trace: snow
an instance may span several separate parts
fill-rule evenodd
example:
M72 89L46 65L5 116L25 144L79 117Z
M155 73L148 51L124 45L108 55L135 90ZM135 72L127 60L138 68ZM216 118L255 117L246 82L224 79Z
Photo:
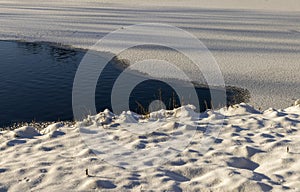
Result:
M47 2L40 0L12 1L0 0L0 39L10 39L30 41L41 41L54 42L81 48L89 48L101 38L111 32L134 24L147 23L162 23L172 25L187 31L197 37L209 48L220 67L227 85L233 85L246 88L251 92L251 104L258 108L266 109L270 107L283 108L289 107L300 94L299 86L300 78L298 73L300 69L299 60L299 49L300 33L299 16L300 6L297 0L279 1L281 0L263 1L258 0L252 1L246 1L230 0L222 2L216 0L208 1L202 0L198 1L192 0L188 3L178 0L162 2L157 0L145 1L124 1L116 0L108 1L102 0L76 1L51 1ZM199 71L195 71L186 59L170 50L158 51L154 49L141 50L137 49L131 49L118 56L132 62L156 58L165 58L170 62L181 64L183 68L199 77L199 81L204 80Z
M129 112L118 115L113 114L107 110L77 123L74 127L63 126L59 124L52 124L43 131L44 136L32 127L22 127L13 131L2 131L0 135L0 179L0 189L4 191L45 191L54 190L75 191L103 190L114 191L131 190L188 191L238 191L242 189L246 191L284 191L300 191L300 157L300 109L299 105L280 110L270 108L264 111L260 111L247 104L243 103L227 108L223 108L218 111L207 111L201 114L197 114L193 111L194 107L189 105L169 111L163 110L149 114L149 118ZM219 135L213 139L206 151L200 151L206 141L208 124L218 125L220 121L220 116L225 117ZM192 131L193 125L197 125L197 132L192 136L185 135L192 141L187 143L179 137ZM115 165L121 162L132 163L145 169L133 171L127 164ZM171 156L172 153L165 153L168 148L177 149L176 156ZM49 137L48 135L58 130L61 134L57 137ZM110 159L115 152L122 154L118 159ZM99 138L100 130L106 130L107 136ZM92 146L84 136L85 133L90 135L89 140L96 143ZM113 143L107 141L113 138L120 145L116 148ZM154 128L154 130L135 132L139 129ZM133 152L128 156L124 153L124 149ZM97 123L102 126L93 127ZM174 144L174 137L178 138ZM82 132L83 127L87 132ZM99 140L94 140L94 135ZM141 162L149 162L145 165ZM135 158L130 160L130 156Z
M61 127L65 126L61 123L54 123L48 126L40 132L41 134L49 136L51 138L57 137L61 135L64 135L65 133L61 131L60 132L60 127Z
M64 125L61 123L56 123L52 124L48 126L40 132L43 134L48 134L52 132L56 131L60 128L58 127L62 127Z
M56 0L52 1L34 0L0 0L0 40L47 41L80 48L88 48L110 32L130 25L144 23L164 23L176 26L193 34L209 48L220 67L227 85L233 85L249 89L252 96L250 104L243 103L218 110L209 110L201 114L194 113L194 107L189 105L169 111L165 110L155 111L146 116L139 115L129 111L116 115L107 110L94 116L90 116L72 127L60 123L49 125L46 129L39 131L34 127L26 126L13 130L0 131L0 191L75 191L104 190L121 191L125 190L184 191L300 191L300 104L299 95L300 75L299 55L300 43L300 5L297 0L247 1L230 0L222 2L216 0L166 1L151 0L147 1L95 0ZM199 81L203 80L201 74L194 70L185 58L170 50L142 49L136 48L125 51L119 57L134 62L156 58L167 58L167 62L176 64L192 74L199 76Z
M296 105L294 106L300 105L300 99L299 99L297 100L296 100L294 105Z
M15 137L24 138L35 138L33 137L38 136L40 135L38 131L34 128L29 126L24 126L20 128L14 130L15 136Z

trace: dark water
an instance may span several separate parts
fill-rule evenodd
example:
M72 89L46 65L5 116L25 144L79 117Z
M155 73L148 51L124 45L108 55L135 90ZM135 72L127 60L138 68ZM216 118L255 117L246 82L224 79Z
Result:
M37 121L35 122L44 121L73 120L72 103L72 88L75 75L78 66L86 51L81 50L62 48L44 43L32 43L16 42L0 41L0 63L1 67L0 72L0 127L10 126L15 123ZM135 87L131 94L129 103L131 110L141 113L145 112L149 105L153 100L162 99L168 109L180 105L180 101L173 89L161 81L150 80L142 83ZM111 110L111 104L110 100L111 92L111 88L115 80L122 71L120 68L116 68L113 61L105 68L100 77L102 84L97 86L95 99L97 111L101 111L107 108ZM228 100L228 104L238 103L247 99L245 91L240 89L227 89ZM206 88L197 88L197 93L200 99L201 111L210 106L210 91Z

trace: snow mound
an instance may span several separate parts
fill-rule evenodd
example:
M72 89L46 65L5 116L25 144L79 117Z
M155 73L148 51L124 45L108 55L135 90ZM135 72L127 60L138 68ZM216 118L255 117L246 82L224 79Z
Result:
M26 138L35 138L33 137L42 135L33 127L29 126L24 126L20 128L14 130L15 136L15 137Z
M270 117L276 118L277 117L281 117L286 115L287 114L283 112L285 111L280 110L276 110L276 109L271 108L263 112L264 115Z
M195 112L196 108L195 106L191 105L187 105L183 106L173 110L174 112L174 116L177 117L182 117L180 118L187 117L195 117L199 116L199 114Z
M149 119L152 120L156 120L166 118L167 116L166 112L168 112L166 110L162 109L160 110L155 112L151 112L149 115Z
M137 123L140 118L140 115L137 114L133 112L129 111L125 112L126 111L122 112L118 117L118 120L115 122L120 123Z
M104 124L109 124L113 121L112 120L115 116L114 114L107 109L104 110L104 111L100 113L95 116L95 120L99 123L103 125Z
M41 131L41 134L46 135L50 138L55 138L59 136L65 135L65 133L61 131L60 132L60 127L61 129L64 125L61 123L54 123L50 125L45 128L45 129Z
M261 114L261 112L260 111L255 109L254 107L250 105L245 103L240 103L242 104L237 104L229 107L227 113L227 115L231 115L244 114Z
M52 124L48 126L40 132L42 133L40 134L47 135L45 134L50 134L56 131L61 127L63 127L63 124L61 123L56 123Z

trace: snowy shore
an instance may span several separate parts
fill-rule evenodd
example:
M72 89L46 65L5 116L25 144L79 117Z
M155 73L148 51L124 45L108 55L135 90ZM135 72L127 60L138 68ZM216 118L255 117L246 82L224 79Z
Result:
M13 40L50 42L80 48L87 49L108 33L126 26L142 23L163 23L176 26L193 34L209 48L219 65L227 85L245 88L251 92L250 104L243 103L214 111L208 111L198 115L193 112L193 107L187 106L169 111L154 112L145 117L128 112L117 116L106 111L75 124L54 123L41 130L47 124L18 127L14 130L0 130L0 192L13 191L226 191L300 191L300 101L291 106L300 95L299 56L300 48L300 3L296 0L251 1L229 0L224 3L216 0L206 1L201 0L181 1L177 0L161 2L157 0L142 1L102 0L56 0L52 1L36 0L0 0L0 40ZM184 149L180 148L178 155L161 164L153 160L145 163L153 168L131 171L106 160L101 152L114 153L109 142L102 142L100 146L103 150L92 150L91 143L87 142L84 134L98 135L99 131L92 126L96 124L106 129L113 140L120 143L125 149L146 154L151 149L157 152L164 152L163 146L168 146L169 138L184 136L191 138L191 142ZM148 57L144 55L156 54L156 50L139 51L134 50L120 56L126 59L128 55L132 61ZM206 135L208 125L218 127L222 125L217 135ZM142 127L156 128L152 134L144 130L137 134L130 132ZM197 133L192 137L186 133L196 127ZM202 138L210 138L214 143L207 145ZM163 54L176 57L171 51ZM205 144L207 151L199 150Z
M265 111L259 111L244 103L216 111L208 111L202 114L200 120L193 120L192 108L187 106L170 111L163 111L151 113L147 119L135 116L135 122L131 121L132 113L126 113L116 116L106 111L69 127L58 123L50 125L40 132L33 127L22 127L13 131L0 131L0 179L0 191L62 191L85 191L94 190L105 191L109 190L114 191L214 191L300 191L300 185L300 104L283 110L269 109ZM96 130L91 128L89 121L100 123L106 131L118 138L115 142L121 142L126 149L137 152L154 149L161 151L158 147L168 143L172 132L179 136L182 128L187 130L187 126L179 126L175 122L181 117L181 125L197 125L197 131L190 143L179 155L160 165L154 163L153 167L142 170L133 171L116 166L111 162L102 161L102 153L95 155L78 129L83 127L92 133ZM220 133L209 148L207 152L201 153L199 149L203 144L204 131L208 123L212 125L218 124L220 114L225 117ZM156 134L142 133L138 135L126 130L131 130L136 124L139 128L157 125ZM111 146L107 143L103 142L100 147L104 151L112 153Z

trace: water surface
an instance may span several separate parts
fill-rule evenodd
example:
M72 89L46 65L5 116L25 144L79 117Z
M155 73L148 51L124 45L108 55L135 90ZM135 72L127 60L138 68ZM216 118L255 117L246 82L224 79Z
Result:
M37 121L35 122L46 121L73 120L72 103L72 90L73 82L77 68L86 52L83 50L58 47L58 46L45 43L30 43L20 42L0 41L0 58L1 62L0 79L0 127L9 126L15 123ZM164 82L153 80L148 80L135 87L131 94L129 102L130 109L139 113L143 113L147 110L150 103L154 100L161 99L165 104L168 109L180 106L180 101L173 89ZM111 61L100 75L101 86L98 80L95 99L97 111L101 111L107 108L111 110L111 89L116 79L123 70L114 66L116 61ZM200 110L202 111L211 106L209 89L199 86L196 90L199 96ZM241 102L245 100L244 94L243 90L235 89L228 89L227 91L229 104Z

